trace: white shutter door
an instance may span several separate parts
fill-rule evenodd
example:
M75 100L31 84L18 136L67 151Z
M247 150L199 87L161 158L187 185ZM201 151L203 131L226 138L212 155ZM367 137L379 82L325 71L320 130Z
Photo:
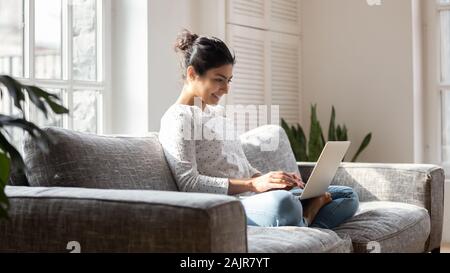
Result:
M251 26L257 28L261 28L266 29L268 22L268 14L270 1L266 0L227 0L227 23L229 23L247 26Z
M270 85L271 101L272 105L280 105L280 118L284 118L288 123L293 124L300 123L300 107L301 103L300 92L301 83L300 70L300 40L298 36L270 32L270 44L269 48L270 54Z
M236 63L233 70L233 80L227 100L227 104L258 105L265 104L265 69L266 33L263 31L229 24L227 27L227 42L236 55Z
M273 0L269 1L270 5L269 10L269 29L275 31L283 32L292 34L299 35L301 27L300 26L301 22L300 17L300 13L301 5L299 0Z

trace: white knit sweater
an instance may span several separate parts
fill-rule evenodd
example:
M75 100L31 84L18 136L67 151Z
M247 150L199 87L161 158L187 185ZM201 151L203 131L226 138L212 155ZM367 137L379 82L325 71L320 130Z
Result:
M250 165L243 151L239 138L231 139L223 134L227 119L223 116L224 110L222 106L211 106L207 105L203 112L199 107L179 104L175 104L168 109L161 120L161 128L159 134L159 139L162 145L168 164L181 191L228 194L229 178L249 178L260 172ZM246 196L254 194L247 192L237 196Z

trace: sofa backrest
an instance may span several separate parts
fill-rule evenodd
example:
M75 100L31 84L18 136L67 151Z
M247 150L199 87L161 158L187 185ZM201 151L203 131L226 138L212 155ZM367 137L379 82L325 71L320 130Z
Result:
M12 167L10 171L10 177L8 181L7 180L7 185L16 186L29 186L29 184L25 174L21 171L15 170L16 169ZM12 165L12 162L11 163Z
M10 179L10 184L48 187L59 186L113 189L137 189L178 191L177 187L166 161L164 153L158 139L158 133L153 132L144 137L128 136L99 135L87 133L83 133L56 127L45 127L44 131L53 137L56 143L50 145L48 154L41 151L31 137L27 135L24 141L24 159L28 169L26 176L16 175ZM286 134L280 126L272 125L265 125L244 133L240 138L246 156L252 166L264 173L271 171L280 170L298 173L298 168Z
M45 153L40 150L35 142L30 136L26 136L24 142L24 159L28 169L26 175L30 186L39 186L47 187L60 186L110 189L132 189L177 191L177 187L167 163L161 146L159 142L157 133L151 133L147 136L141 137L100 135L85 133L54 127L45 127L44 131L53 137L56 143L49 146L49 153Z

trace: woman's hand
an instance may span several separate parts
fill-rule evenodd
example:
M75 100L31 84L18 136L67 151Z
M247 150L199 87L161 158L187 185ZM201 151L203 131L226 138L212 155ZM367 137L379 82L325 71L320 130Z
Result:
M274 172L270 172L266 174L252 179L251 182L252 188L254 192L260 193L272 190L282 189L285 190L289 190L297 186L303 188L304 184L300 177L294 173L288 173L280 171L276 171Z
M299 182L298 183L297 186L301 188L302 190L305 186L305 184L302 179L301 176L297 175L299 174L293 173L287 173L289 174L295 179Z

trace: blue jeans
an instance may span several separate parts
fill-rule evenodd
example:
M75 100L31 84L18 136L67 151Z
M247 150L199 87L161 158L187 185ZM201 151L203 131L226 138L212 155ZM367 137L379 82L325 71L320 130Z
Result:
M344 186L330 186L328 189L332 197L332 201L321 208L314 219L312 223L308 223L303 216L303 205L304 201L299 201L299 197L292 193L301 193L303 189L295 188L290 191L282 190L278 190L261 193L245 198L241 200L247 216L247 225L268 227L281 226L296 226L305 227L305 226L331 229L338 226L354 215L359 206L359 202L358 195L354 192L352 188Z

